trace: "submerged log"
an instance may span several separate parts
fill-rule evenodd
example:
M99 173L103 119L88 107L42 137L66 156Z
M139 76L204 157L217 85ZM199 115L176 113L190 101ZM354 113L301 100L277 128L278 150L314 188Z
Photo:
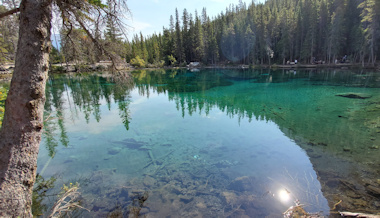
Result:
M370 94L362 93L339 93L341 94L336 94L336 96L344 97L348 98L359 99L366 99L372 97Z

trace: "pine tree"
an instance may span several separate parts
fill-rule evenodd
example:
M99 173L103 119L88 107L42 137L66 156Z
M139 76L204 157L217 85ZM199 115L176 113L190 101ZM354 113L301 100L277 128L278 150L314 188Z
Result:
M175 56L176 60L180 63L184 61L183 46L182 40L182 36L179 19L178 11L176 8L175 12L176 16L175 30Z
M194 42L193 46L195 49L195 53L194 60L197 61L201 61L203 60L204 52L204 45L203 34L203 30L200 18L198 16L196 12L195 14L195 23L194 28L195 28L194 32L195 37L194 38Z
M192 19L190 19L189 15L186 9L183 10L182 23L182 34L184 54L183 61L184 61L188 62L191 61L191 50L192 52L191 43L191 35L189 29L190 22L192 22Z
M374 67L376 60L376 53L378 49L377 46L379 38L380 32L380 2L377 0L367 0L362 2L359 6L362 10L361 16L363 20L361 20L364 30L365 37L367 42L368 56L368 62L372 64Z
M142 34L142 32L140 32L140 40L141 58L146 62L148 62L149 55L147 50L146 43Z

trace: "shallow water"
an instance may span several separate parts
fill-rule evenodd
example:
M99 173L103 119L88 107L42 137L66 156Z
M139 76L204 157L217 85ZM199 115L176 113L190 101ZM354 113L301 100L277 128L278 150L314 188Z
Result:
M272 216L278 217L296 202L303 204L306 212L327 215L338 209L351 209L361 203L361 211L373 211L379 204L376 193L368 192L367 187L380 185L378 166L380 131L380 79L379 74L368 72L335 71L205 70L194 72L184 70L134 71L132 82L123 75L94 74L86 75L51 76L47 85L47 102L45 108L49 120L45 125L45 131L38 158L38 173L45 179L56 178L55 187L48 191L49 195L58 193L63 184L80 182L81 202L90 212L82 210L77 212L81 216L101 217L120 214L126 216L134 211L149 217L238 217L246 215L252 217ZM55 198L51 197L43 199L43 204L51 205ZM363 203L356 201L363 193L367 195ZM338 96L353 92L355 97ZM351 179L353 175L364 180L358 181ZM353 192L352 196L344 194L347 190ZM343 203L333 206L343 198Z

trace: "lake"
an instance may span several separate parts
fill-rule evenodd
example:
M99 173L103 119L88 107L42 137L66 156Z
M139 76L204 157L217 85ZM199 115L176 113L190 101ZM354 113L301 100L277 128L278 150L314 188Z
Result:
M81 205L89 210L75 211L76 215L90 217L100 217L137 214L149 217L282 217L284 212L292 206L301 205L306 212L323 216L336 214L340 211L349 211L373 213L379 212L380 160L380 74L368 71L319 70L249 70L206 69L198 71L172 70L134 71L131 78L121 73L111 74L107 73L64 75L51 75L47 84L45 112L46 122L38 160L39 182L51 179L51 188L38 198L41 213L52 205L63 184L80 183Z

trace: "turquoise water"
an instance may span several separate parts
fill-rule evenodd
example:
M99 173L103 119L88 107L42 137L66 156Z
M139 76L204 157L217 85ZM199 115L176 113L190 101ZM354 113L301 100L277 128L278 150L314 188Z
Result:
M148 217L238 217L245 216L256 217L269 216L280 217L290 207L300 203L308 213L329 214L333 205L343 198L337 199L334 190L345 191L341 183L358 186L360 181L353 183L350 178L353 172L375 183L378 178L379 136L380 78L376 73L336 71L205 70L194 72L184 70L134 71L130 80L124 74L55 75L51 77L47 85L47 102L45 106L47 121L38 159L38 172L44 179L55 178L54 188L48 191L49 196L58 193L63 184L80 182L81 204L90 211L82 210L75 212L81 216L102 217L113 214L122 214L126 216L133 211ZM356 204L355 199L347 195L341 206L348 208ZM378 201L368 198L362 208L376 207ZM55 197L43 199L44 204L51 205ZM337 96L355 92L356 98Z

